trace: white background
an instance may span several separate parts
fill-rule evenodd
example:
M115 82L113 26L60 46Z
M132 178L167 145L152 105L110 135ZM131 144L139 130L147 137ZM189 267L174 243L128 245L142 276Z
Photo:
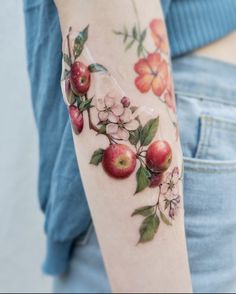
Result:
M38 152L37 148L37 135L33 118L30 99L28 79L26 69L24 34L24 24L21 0L12 0L6 1L0 0L0 94L1 98L0 115L0 292L14 292L18 293L37 292L39 293L51 291L51 280L43 276L41 272L41 266L44 255L43 217L39 210L37 198L36 184Z

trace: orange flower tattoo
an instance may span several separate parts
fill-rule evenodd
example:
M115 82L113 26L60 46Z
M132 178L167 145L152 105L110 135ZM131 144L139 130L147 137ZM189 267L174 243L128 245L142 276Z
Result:
M162 52L167 54L168 52L168 41L166 29L164 24L162 20L158 19L155 19L151 21L150 26L152 36L155 44L157 48L159 48Z
M116 30L112 31L118 36L121 36L126 45L125 50L128 50L137 45L137 55L139 59L134 66L134 70L138 75L135 79L134 83L137 89L142 93L148 93L150 90L161 102L165 104L167 109L170 120L176 130L176 141L179 136L178 126L175 115L176 111L176 107L173 81L170 72L171 70L169 60L168 36L164 21L161 19L152 19L147 28L142 29L138 17L137 19L137 23L129 30L125 25L122 31ZM153 41L153 47L147 48L145 41L149 34L150 34Z
M135 65L134 68L135 72L139 75L136 79L135 82L136 87L141 91L139 92L145 93L152 89L153 93L158 96L161 96L165 90L167 86L168 75L168 66L166 61L165 60L161 60L161 57L159 53L151 53L153 54L149 54L147 58L143 58L138 61Z

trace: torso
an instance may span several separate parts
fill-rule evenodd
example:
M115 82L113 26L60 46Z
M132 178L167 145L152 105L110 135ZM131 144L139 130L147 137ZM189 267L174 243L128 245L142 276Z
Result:
M196 54L198 55L216 59L229 63L236 64L236 31L234 31L234 32L227 36L217 41L198 50L196 50Z

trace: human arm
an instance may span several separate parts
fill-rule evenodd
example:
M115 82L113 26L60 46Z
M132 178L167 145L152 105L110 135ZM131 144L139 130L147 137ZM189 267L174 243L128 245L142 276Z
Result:
M65 54L64 73L62 87L72 120L75 148L83 182L113 292L191 292L191 287L188 264L184 228L184 216L182 190L182 155L179 139L169 57L169 50L163 17L159 1L149 0L148 4L141 0L132 1L122 0L55 0L59 13L64 41L63 50Z

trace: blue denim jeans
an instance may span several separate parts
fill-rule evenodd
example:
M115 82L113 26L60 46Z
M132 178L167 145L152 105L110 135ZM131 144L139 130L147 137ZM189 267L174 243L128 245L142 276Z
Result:
M236 293L236 195L235 191L236 175L236 66L208 59L194 56L187 56L173 60L173 67L177 99L178 116L180 124L182 145L185 159L185 177L184 184L185 206L185 223L188 251L194 293ZM103 263L99 247L93 227L91 227L86 237L76 247L69 272L65 275L55 279L54 287L55 293L106 293L111 291Z

